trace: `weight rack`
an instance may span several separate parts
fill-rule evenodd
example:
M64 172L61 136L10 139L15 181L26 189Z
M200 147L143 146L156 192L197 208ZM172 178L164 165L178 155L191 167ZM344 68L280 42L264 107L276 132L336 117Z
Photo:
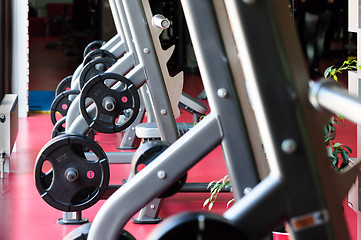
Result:
M147 84L149 95L152 95L152 92L156 92L156 101L152 99L153 106L160 105L157 110L159 113L154 115L159 127L159 118L157 121L157 115L161 120L162 124L167 127L167 131L163 130L160 137L168 142L172 142L175 137L178 137L178 130L174 135L168 125L173 125L174 121L174 117L171 113L172 109L167 105L168 101L159 101L159 96L163 96L164 99L167 98L167 90L162 91L161 86L164 88L163 78L158 78L159 75L165 76L170 80L177 78L182 78L182 74L176 76L171 78L165 67L173 49L167 50L166 57L161 57L160 63L163 64L163 68L159 64L158 60L154 62L154 58L158 58L157 53L160 54L161 49L159 41L159 35L161 30L156 31L156 36L152 36L146 32L141 32L138 27L133 27L138 33L141 44L135 41L130 28L131 25L127 17L121 1L110 1L114 15L122 21L117 21L118 35L113 38L109 44L104 45L104 49L109 48L116 55L122 57L107 72L115 73L124 72L128 72L126 76L133 80L138 88L151 79L158 79L150 82L152 84ZM80 102L78 95L69 109L66 121L66 133L73 133L83 134L87 132L89 128L80 114L77 106ZM161 220L157 216L160 204L152 202L150 205L154 206L150 213L149 209L142 212L136 221L139 222L152 222ZM112 163L129 163L134 153L126 152L119 153L106 153ZM81 217L81 212L64 212L63 217L59 222L65 224L76 224L85 221ZM147 64L141 64L137 56L139 55L139 49L134 49L137 44L149 46L143 49L140 54L145 54L150 57L145 57ZM72 85L75 90L78 85L81 66L79 66L72 77ZM143 12L142 8L145 4L147 13L151 16L150 8L148 3L144 1L143 6L137 6L140 12ZM135 25L139 24L144 21L145 16L139 15L140 17L133 19ZM162 20L166 20L158 15L152 18L152 22ZM137 122L134 126L140 122L143 116L139 113ZM190 104L191 98L185 98L185 104ZM157 38L158 47L151 46ZM158 65L158 69L154 73L148 69L155 69ZM119 39L126 39L117 44L114 41L119 41ZM150 111L147 119L151 118L152 113ZM87 154L87 159L91 159L91 154ZM116 85L112 87L115 89L120 85ZM134 127L129 128L134 132ZM164 129L161 125L158 129ZM203 184L200 189L204 190ZM145 30L149 27L145 25ZM129 71L131 65L133 69ZM143 76L145 72L148 76ZM94 111L94 108L88 112ZM126 140L131 137L125 137ZM147 35L146 39L143 35ZM166 104L158 104L162 102ZM171 123L168 119L172 119Z

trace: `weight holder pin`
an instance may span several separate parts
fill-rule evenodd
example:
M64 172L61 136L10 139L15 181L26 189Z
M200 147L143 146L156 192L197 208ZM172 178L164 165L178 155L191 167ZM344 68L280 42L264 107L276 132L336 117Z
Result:
M69 168L65 171L65 175L64 173L66 179L70 182L73 182L77 180L79 176L79 174L77 170L73 168Z
M107 97L103 99L103 108L108 111L110 112L114 110L115 109L116 101L114 98L110 97Z

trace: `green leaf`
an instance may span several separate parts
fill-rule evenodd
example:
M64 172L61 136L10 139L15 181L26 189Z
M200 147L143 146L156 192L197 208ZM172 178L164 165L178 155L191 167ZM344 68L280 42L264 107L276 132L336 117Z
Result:
M210 199L208 198L204 201L203 206L203 210L208 203L209 203Z
M208 207L208 210L211 210L213 206L213 204L215 203L211 202Z
M336 148L340 147L341 146L343 145L340 143L335 143L333 147Z
M326 79L330 77L329 76L332 71L334 66L333 65L327 68L326 69L324 72L324 76Z
M347 149L349 153L352 153L352 151L350 147L344 145L343 147Z
M339 159L331 156L329 158L331 162L331 166L332 165L334 169L337 169L338 160Z
M211 189L211 193L212 192L216 189L218 188L219 184L218 182L215 184L214 185Z
M342 151L341 153L341 157L342 157L344 161L348 161L349 157L348 159L348 155L346 151Z
M222 183L225 184L225 183L228 179L228 175L225 175L223 179L222 178Z

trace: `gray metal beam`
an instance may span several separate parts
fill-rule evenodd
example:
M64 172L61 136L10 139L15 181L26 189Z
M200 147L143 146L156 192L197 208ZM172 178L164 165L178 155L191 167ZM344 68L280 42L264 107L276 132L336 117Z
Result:
M143 207L169 187L202 158L221 142L222 134L219 130L219 123L216 116L210 114L182 137L168 148L144 169L137 174L111 196L104 204L96 215L89 233L88 240L94 240L103 239L116 240L125 225L131 217Z

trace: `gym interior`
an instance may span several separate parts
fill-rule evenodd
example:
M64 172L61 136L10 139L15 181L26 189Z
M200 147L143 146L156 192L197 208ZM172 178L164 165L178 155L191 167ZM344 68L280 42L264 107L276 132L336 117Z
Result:
M26 5L22 0L1 0L0 5L0 173L0 239L91 239L263 239L267 240L306 239L361 239L361 209L359 184L361 133L359 129L361 109L360 90L359 42L360 2L351 0L169 0L29 0Z

